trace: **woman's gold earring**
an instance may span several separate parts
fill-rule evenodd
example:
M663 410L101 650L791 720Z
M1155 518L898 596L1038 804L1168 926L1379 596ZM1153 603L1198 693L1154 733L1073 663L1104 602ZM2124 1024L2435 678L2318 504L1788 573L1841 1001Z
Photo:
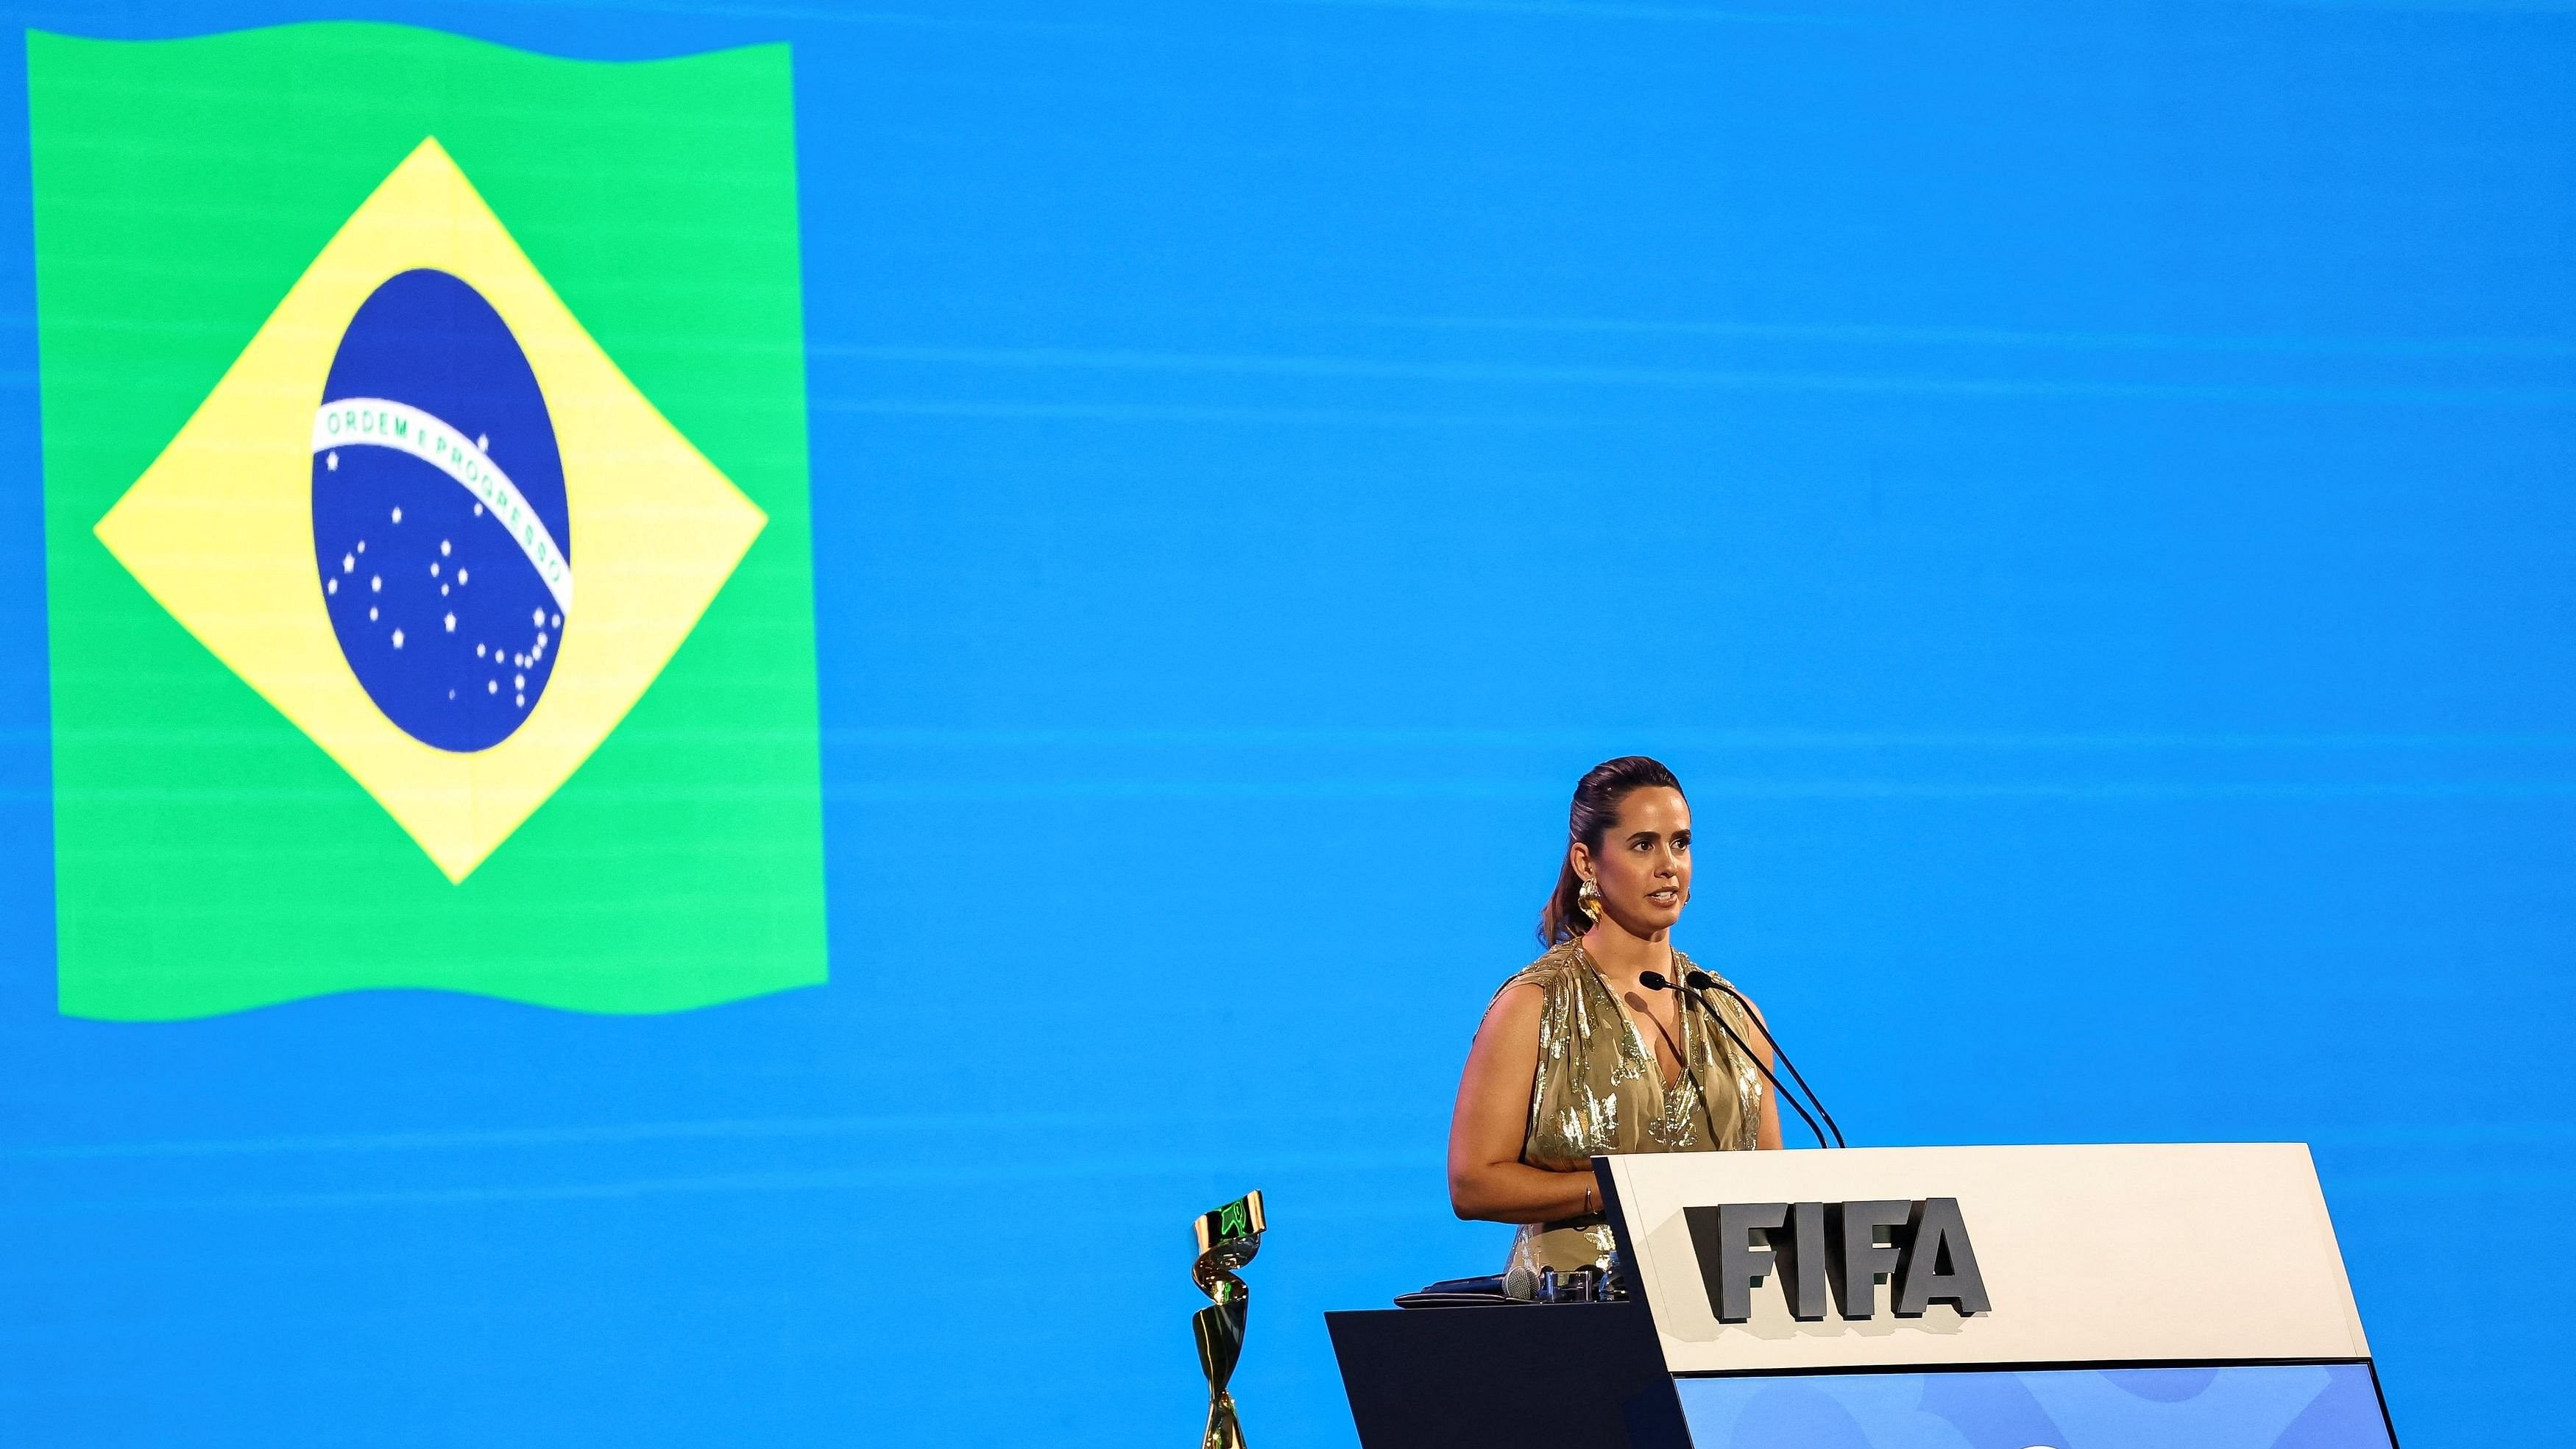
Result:
M1601 900L1597 884L1592 878L1584 878L1578 892L1578 907L1589 922L1597 922L1601 914Z

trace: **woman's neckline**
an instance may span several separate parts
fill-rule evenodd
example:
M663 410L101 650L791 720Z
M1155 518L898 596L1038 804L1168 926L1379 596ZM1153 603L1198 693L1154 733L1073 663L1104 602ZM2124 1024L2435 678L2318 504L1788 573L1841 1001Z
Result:
M1645 1031L1636 1014L1584 947L1579 937L1572 941L1574 959L1579 968L1587 972L1609 1000L1623 1027L1624 1049L1635 1055L1660 1098L1678 1087L1689 1074L1690 1065L1678 1031L1674 1043L1676 1058L1673 1075L1667 1079L1661 1058L1645 1035ZM1676 947L1672 952L1677 970L1684 959Z

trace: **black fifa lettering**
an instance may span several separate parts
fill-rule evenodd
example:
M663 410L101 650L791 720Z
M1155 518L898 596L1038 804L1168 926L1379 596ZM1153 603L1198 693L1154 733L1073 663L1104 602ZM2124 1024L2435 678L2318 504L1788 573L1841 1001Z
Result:
M1913 1204L1897 1200L1871 1200L1826 1206L1827 1234L1833 1245L1827 1264L1841 1317L1848 1321L1867 1320L1875 1313L1875 1282L1884 1277L1893 1281L1904 1252L1900 1241L1883 1246L1877 1242L1880 1232L1900 1232L1910 1219Z
M1930 1198L1913 1205L1902 1264L1894 1281L1893 1312L1900 1317L1920 1317L1934 1302L1948 1302L1963 1316L1989 1311L1990 1303L1956 1198Z
M1811 1322L1823 1319L1827 1312L1829 1283L1826 1205L1820 1202L1803 1202L1790 1205L1789 1228L1785 1243L1777 1233L1772 1236L1780 1281L1793 1320Z
M1772 1247L1754 1244L1751 1237L1757 1230L1766 1234L1784 1225L1790 1210L1786 1203L1686 1207L1685 1214L1710 1306L1721 1323L1741 1323L1750 1319L1752 1287L1773 1272L1775 1263Z
M1878 1311L1877 1282L1889 1283L1888 1308L1900 1318L1920 1318L1935 1303L1948 1303L1963 1317L1991 1311L1990 1298L1956 1197L1917 1200L1733 1204L1685 1207L1684 1214L1710 1308L1721 1324L1744 1324L1752 1318L1754 1292L1766 1278L1777 1277L1789 1315L1798 1322L1820 1322L1832 1311L1847 1321L1867 1321Z

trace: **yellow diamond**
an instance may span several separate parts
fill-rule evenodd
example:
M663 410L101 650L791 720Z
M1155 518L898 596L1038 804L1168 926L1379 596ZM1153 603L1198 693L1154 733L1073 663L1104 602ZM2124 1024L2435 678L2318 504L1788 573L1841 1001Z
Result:
M178 622L346 770L413 838L451 881L462 881L562 785L617 726L684 641L767 521L764 515L644 398L565 307L447 153L426 139L343 224L172 441L95 528L104 545ZM450 753L413 739L378 709L343 658L314 569L311 526L312 431L332 357L357 308L385 280L416 267L446 271L472 286L500 315L528 357L557 435L568 509L581 547L580 627L563 630L553 677L517 732L487 750Z

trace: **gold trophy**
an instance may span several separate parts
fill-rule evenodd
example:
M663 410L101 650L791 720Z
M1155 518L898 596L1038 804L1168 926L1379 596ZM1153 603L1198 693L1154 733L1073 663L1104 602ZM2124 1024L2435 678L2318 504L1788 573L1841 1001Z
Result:
M1201 1449L1243 1449L1244 1438L1227 1384L1240 1355L1248 1308L1248 1286L1233 1272L1255 1258L1265 1225L1261 1194L1258 1190L1199 1217L1195 1224L1198 1253L1193 1272L1197 1285L1213 1302L1195 1314L1193 1322L1199 1355L1210 1389L1209 1414Z

